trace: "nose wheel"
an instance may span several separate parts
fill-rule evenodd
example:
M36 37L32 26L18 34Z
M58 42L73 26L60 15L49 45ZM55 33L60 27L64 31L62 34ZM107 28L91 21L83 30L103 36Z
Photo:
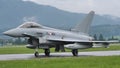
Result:
M72 52L73 56L78 56L78 49L73 49Z
M35 57L39 57L39 52L36 52L34 53Z
M38 47L36 47L34 55L35 57L39 57Z

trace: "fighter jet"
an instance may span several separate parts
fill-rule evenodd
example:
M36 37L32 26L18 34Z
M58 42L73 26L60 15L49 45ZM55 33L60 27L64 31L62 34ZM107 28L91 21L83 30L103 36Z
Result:
M28 45L25 46L28 48L35 49L35 54L34 52L35 57L38 57L39 55L38 49L44 49L45 56L50 56L50 48L59 45L63 46L64 44L64 47L72 50L73 57L74 56L78 56L78 49L81 49L92 48L94 43L101 43L106 47L111 42L107 41L95 41L93 40L94 38L90 36L89 37L88 31L89 33L89 28L91 24L95 13L93 12L95 11L91 11L85 18L82 22L78 24L72 29L70 30L72 31L63 30L47 27L34 22L25 22L25 23L21 25L16 28L9 30L3 33L6 35L14 37L23 37L28 38Z

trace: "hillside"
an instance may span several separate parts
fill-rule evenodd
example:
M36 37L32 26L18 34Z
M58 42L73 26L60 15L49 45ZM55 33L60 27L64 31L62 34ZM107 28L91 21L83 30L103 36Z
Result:
M120 25L100 25L96 26L93 26L90 31L90 34L93 35L95 34L99 36L101 34L103 34L105 38L106 37L119 36L120 36Z
M57 9L57 8L49 6L43 5L39 5L32 2L25 2L21 0L0 0L0 33L1 33L6 30L10 28L16 27L17 26L23 23L23 19L32 17L36 19L38 23L42 24L43 25L49 26L57 28L62 28L66 29L71 28L76 24L82 20L85 16L85 14L79 13L81 14L77 13L73 13ZM101 30L104 30L109 31L111 29L111 32L108 34L107 35L119 35L119 32L117 34L114 34L114 32L112 30L118 26L115 25L120 25L120 18L107 15L102 16L98 15L96 15L93 22L92 26L95 26L92 29L92 34L95 33L99 33L97 32L102 31L105 36L106 34L104 34L109 32L105 32ZM104 25L112 25L111 26L111 27L108 26L108 29L103 29ZM113 24L115 26L113 27L112 27ZM119 27L118 30L118 31L120 31Z

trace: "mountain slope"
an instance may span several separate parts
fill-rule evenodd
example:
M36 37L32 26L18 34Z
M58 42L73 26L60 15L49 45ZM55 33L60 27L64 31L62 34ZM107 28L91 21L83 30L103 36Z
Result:
M49 6L41 5L36 4L32 2L25 2L21 0L0 0L0 29L1 33L6 30L10 28L16 27L17 26L23 23L23 19L27 17L29 18L30 17L37 18L37 22L43 25L44 25L57 28L69 29L73 27L73 26L81 21L85 16L85 14L83 14L73 13L57 9L57 8ZM120 24L119 21L120 23L120 18L114 19L110 16L104 16L96 15L93 21L93 26L100 25L98 26L103 25L111 25ZM100 27L95 27L95 29L99 28ZM94 34L94 29L93 32Z
M95 34L99 36L101 34L103 34L104 37L109 37L116 36L120 36L120 25L100 25L96 26L93 26L90 31L90 34L93 35Z

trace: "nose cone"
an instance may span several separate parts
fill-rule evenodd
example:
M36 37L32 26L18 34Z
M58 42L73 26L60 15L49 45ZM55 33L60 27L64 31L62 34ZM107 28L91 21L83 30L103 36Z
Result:
M14 29L9 30L2 33L5 35L14 37L16 35L17 31Z
M5 35L11 36L12 35L12 31L10 30L3 32L4 36Z

